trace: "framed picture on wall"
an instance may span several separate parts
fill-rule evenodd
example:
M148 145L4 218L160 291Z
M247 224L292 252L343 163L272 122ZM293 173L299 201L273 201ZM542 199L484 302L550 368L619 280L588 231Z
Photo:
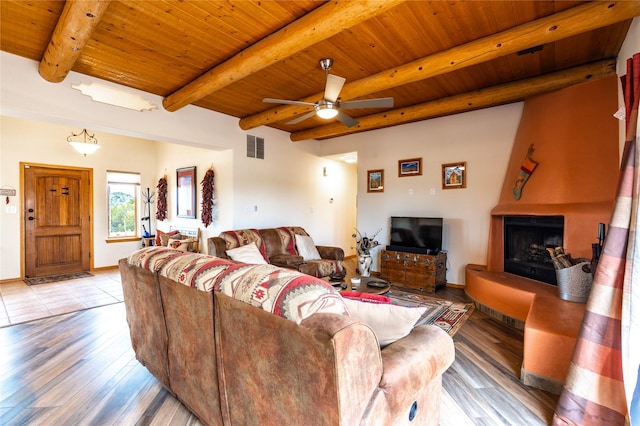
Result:
M466 188L466 162L460 162L458 163L451 163L442 165L442 188L445 189Z
M177 169L177 195L176 199L177 211L177 216L184 218L196 218L196 166L192 167L182 168Z
M415 159L399 160L398 163L398 176L401 177L422 175L422 158L413 158Z
M368 184L367 188L367 192L384 192L384 170L369 170L367 173L367 180Z

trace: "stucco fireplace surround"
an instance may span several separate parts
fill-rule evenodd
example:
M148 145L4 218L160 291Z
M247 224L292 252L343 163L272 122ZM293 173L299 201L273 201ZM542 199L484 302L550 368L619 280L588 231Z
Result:
M562 218L561 245L574 257L591 258L591 244L597 242L598 223L609 223L615 196L619 164L619 123L613 115L618 108L617 95L617 77L613 75L526 100L498 203L491 213L487 259L487 265L467 265L465 288L468 295L474 299L478 308L524 330L524 349L521 379L526 384L556 393L561 391L584 312L584 304L565 301L558 298L556 287L535 277L524 277L505 271L505 223L520 218ZM512 189L523 161L531 145L535 148L531 156L539 164L524 186L519 200L514 200Z

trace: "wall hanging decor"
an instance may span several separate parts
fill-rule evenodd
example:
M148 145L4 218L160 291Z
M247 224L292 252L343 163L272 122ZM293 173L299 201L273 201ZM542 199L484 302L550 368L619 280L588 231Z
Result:
M177 216L184 218L196 218L196 166L190 167L177 169Z
M415 159L398 160L398 176L400 177L415 176L422 175L422 158L413 158Z
M168 212L167 207L167 194L168 188L166 174L163 177L159 179L157 186L157 203L156 220L163 221L167 219Z
M466 162L459 162L457 163L450 163L442 165L442 188L447 189L466 188Z
M207 228L213 221L213 213L215 201L214 184L214 175L213 167L210 167L207 171L201 183L202 187L202 200L201 204L202 210L201 216L203 225Z
M384 170L369 170L367 173L367 192L384 192Z
M534 171L538 164L530 157L533 153L534 149L533 143L529 148L527 154L523 163L520 168L512 190L514 200L519 200L521 196L522 189L529 178Z

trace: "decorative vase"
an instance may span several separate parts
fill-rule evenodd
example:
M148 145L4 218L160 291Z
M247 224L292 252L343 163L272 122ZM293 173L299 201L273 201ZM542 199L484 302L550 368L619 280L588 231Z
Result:
M372 263L372 260L371 255L358 255L358 268L360 276L365 277L369 277L370 275L370 271Z

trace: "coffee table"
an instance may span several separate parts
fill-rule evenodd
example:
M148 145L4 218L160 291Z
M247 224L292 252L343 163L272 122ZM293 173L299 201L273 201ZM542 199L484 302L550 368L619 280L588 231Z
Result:
M356 285L355 291L365 293L381 295L387 293L391 288L388 283L382 287L370 286L367 284L371 281L382 281L378 278L374 277L361 277L361 283ZM348 281L345 281L346 289L342 289L341 291L352 291L352 285L349 279Z

